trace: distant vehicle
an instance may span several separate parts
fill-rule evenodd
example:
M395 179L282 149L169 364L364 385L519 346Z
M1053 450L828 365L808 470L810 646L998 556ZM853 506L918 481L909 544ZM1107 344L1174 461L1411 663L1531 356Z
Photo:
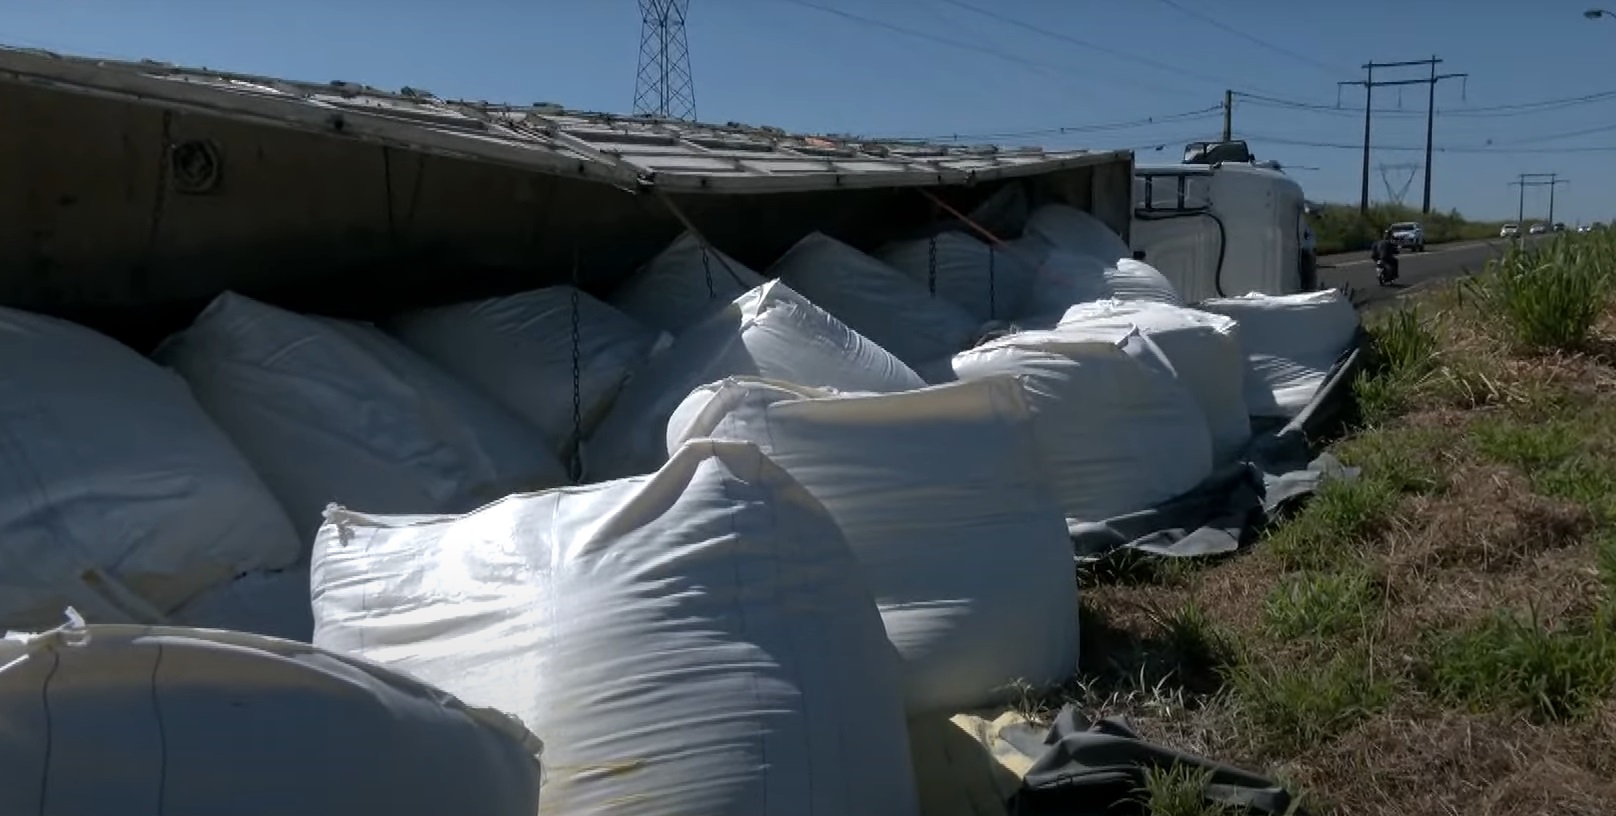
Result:
M1425 248L1425 242L1422 225L1417 222L1401 222L1393 224L1389 227L1392 239L1400 249L1411 249L1416 252L1423 252Z
M1534 223L1529 228L1528 233L1532 235L1544 234L1548 232L1548 226L1542 223Z
M1553 224L1553 232L1563 232L1567 229L1566 225L1562 222L1557 222Z
M1520 233L1520 228L1518 224L1514 223L1506 223L1501 226L1499 238L1512 238L1519 237Z

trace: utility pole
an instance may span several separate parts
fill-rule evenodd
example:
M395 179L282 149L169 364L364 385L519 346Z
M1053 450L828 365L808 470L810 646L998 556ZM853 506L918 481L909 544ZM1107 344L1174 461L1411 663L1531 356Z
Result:
M1555 188L1560 184L1568 184L1569 180L1559 179L1557 173L1519 173L1516 181L1508 183L1519 188L1517 224L1524 222L1524 192L1527 187L1549 186L1550 190L1549 211L1548 219L1551 230L1553 225L1554 199Z
M1360 213L1366 214L1369 206L1369 195L1371 159L1372 109L1373 90L1378 87L1388 87L1427 84L1430 88L1430 104L1428 112L1425 173L1424 212L1429 213L1434 127L1434 91L1436 83L1444 79L1468 77L1465 73L1447 74L1436 74L1436 66L1443 61L1435 56L1426 60L1420 60L1376 63L1372 61L1362 66L1367 73L1364 80L1338 82L1338 88L1344 86L1362 86L1365 90L1364 138L1361 183ZM1413 66L1430 66L1431 72L1430 77L1418 79L1377 81L1372 78L1375 68L1400 68Z
M1232 112L1234 96L1234 91L1227 88L1224 94L1223 109L1223 118L1222 141L1227 142L1232 141Z

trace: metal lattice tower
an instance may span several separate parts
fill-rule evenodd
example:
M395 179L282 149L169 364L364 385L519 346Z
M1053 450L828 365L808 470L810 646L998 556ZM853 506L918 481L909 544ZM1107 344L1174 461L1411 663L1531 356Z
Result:
M1398 205L1402 205L1416 175L1423 165L1416 163L1398 163L1396 164L1379 164L1378 168L1390 201ZM1402 180L1394 189L1393 176L1401 176Z
M692 121L696 116L694 86L685 28L689 0L640 0L642 27L639 62L633 111L635 115Z

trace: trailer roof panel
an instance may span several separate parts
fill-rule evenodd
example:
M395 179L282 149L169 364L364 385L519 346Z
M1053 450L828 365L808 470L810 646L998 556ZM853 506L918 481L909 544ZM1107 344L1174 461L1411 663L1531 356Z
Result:
M317 83L176 66L152 61L112 61L0 47L0 81L198 112L270 126L341 135L433 153L500 163L545 173L584 178L627 188L654 186L689 192L781 192L856 187L955 185L1125 160L1130 151L1046 150L869 141L854 138L790 134L778 128L697 123L565 110L552 104L517 106L439 98L426 91L404 87L395 93L348 82Z

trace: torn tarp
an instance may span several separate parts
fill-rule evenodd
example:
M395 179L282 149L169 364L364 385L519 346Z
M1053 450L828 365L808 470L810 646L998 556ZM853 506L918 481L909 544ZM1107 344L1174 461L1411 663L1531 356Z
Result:
M1353 410L1352 384L1367 355L1367 333L1360 329L1352 344L1335 363L1312 400L1298 415L1275 430L1272 421L1254 429L1254 437L1239 460L1222 467L1195 489L1154 508L1100 522L1068 521L1077 560L1094 561L1123 548L1167 556L1204 556L1234 551L1271 515L1315 491L1324 481L1334 478L1354 478L1358 473L1327 453L1315 453L1315 442L1333 434Z
M1203 794L1207 804L1224 806L1231 813L1270 814L1277 816L1291 812L1292 796L1273 781L1239 769L1145 741L1121 720L1107 719L1090 723L1070 705L1061 710L1044 741L1047 747L1024 776L1022 785L1007 808L1012 816L1114 816L1118 814L1146 812L1144 806L1125 807L1141 800L1148 772L1179 767L1207 774Z

